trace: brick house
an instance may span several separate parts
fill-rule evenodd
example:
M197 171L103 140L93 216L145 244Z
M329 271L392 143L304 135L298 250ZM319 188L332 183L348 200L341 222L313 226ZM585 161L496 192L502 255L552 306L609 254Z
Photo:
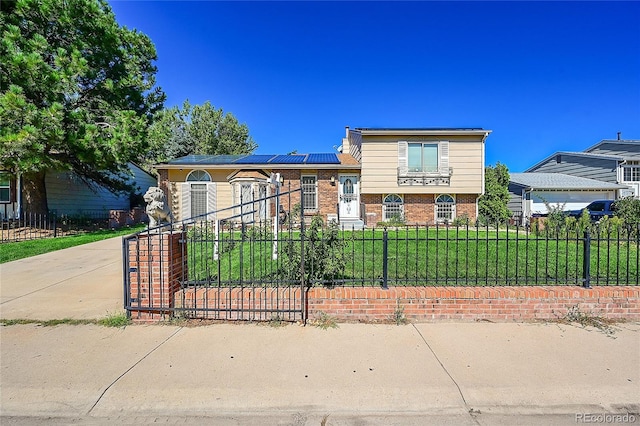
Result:
M271 155L256 154L244 155L185 156L156 166L159 176L159 185L167 194L174 217L181 220L218 210L218 220L239 212L226 209L243 201L259 199L274 192L270 177L278 173L284 190L302 188L305 217L320 214L325 220L338 219L343 226L358 228L399 218L409 223L423 223L450 222L457 217L465 216L472 220L477 219L477 198L484 193L484 146L486 138L491 131L482 129L395 129L363 128L347 129L338 153ZM261 220L274 216L273 208L265 204L254 209Z

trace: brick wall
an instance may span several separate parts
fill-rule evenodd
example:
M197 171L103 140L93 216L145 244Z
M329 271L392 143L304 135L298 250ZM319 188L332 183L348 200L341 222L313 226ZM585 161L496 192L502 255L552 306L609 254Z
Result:
M365 225L369 227L374 227L379 222L383 220L382 209L382 196L379 194L361 194L361 202L365 204L366 219Z
M310 319L320 311L344 321L388 321L394 314L397 308L401 307L406 318L416 321L455 320L490 320L494 321L559 319L565 316L569 309L577 305L581 312L611 319L640 319L640 287L596 287L589 289L567 286L547 287L406 287L384 289L378 288L340 288L336 289L312 288L308 294L308 315Z
M175 294L180 288L180 279L186 275L187 268L186 259L183 254L181 241L185 235L181 232L175 233L165 232L158 234L141 234L137 240L128 240L129 272L129 299L131 317L136 321L143 322L157 321L165 318L171 314L171 310L175 305Z
M296 190L300 188L302 175L313 175L317 177L318 209L315 211L308 211L306 215L308 219L315 214L321 215L326 222L327 214L336 214L337 210L338 196L338 178L340 170L274 170L274 172L279 172L284 179L284 183L281 189L281 193L291 190ZM300 194L291 194L291 205L293 206L300 203ZM281 204L285 210L289 211L289 200L287 195L281 198ZM330 183L332 175L335 179L334 183Z
M405 221L410 224L427 224L431 225L435 224L435 194L400 194L404 200ZM373 213L368 217L367 226L373 226L378 222L383 221L382 194L362 194L360 200L366 204L366 213ZM466 214L472 222L476 220L476 194L460 194L455 196L456 200L456 218Z
M477 215L476 202L478 195L474 194L458 194L456 197L456 216L461 217L465 214L473 223L477 219Z
M600 287L588 289L567 286L549 287L406 287L384 289L378 288L311 288L307 294L308 318L312 319L320 313L324 313L344 322L389 322L399 308L407 319L418 322L455 320L464 321L488 320L495 321L521 321L562 319L576 305L582 313L617 320L640 320L640 287ZM186 308L200 308L210 306L235 308L242 306L247 310L253 302L264 309L279 306L290 307L299 304L300 296L298 289L284 290L258 288L241 290L224 288L209 290L185 289L181 293ZM271 319L267 318L257 318L255 313L230 313L231 317L212 312L197 312L197 318L214 319Z
M159 188L163 190L164 193L166 198L169 199L171 195L170 194L170 186L169 188L170 183L168 175L168 170L166 169L159 169L158 172L158 184Z
M435 222L435 202L433 194L406 194L404 197L405 220L407 223L434 224Z
M338 192L338 172L334 170L318 170L318 200L319 206L318 213L326 220L328 214L337 214ZM331 175L335 178L333 185L331 182Z
M176 294L176 306L186 309L190 316L196 316L201 319L268 321L277 315L284 320L300 320L302 308L301 288L297 285L292 287L270 288L265 287L251 288L203 288L197 289L189 288L181 290ZM201 309L215 308L208 312ZM278 315L275 310L284 311ZM188 311L192 309L199 309L199 311Z

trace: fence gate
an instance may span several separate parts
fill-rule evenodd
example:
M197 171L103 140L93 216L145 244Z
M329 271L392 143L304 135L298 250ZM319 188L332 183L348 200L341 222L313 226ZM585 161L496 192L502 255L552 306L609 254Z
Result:
M273 320L294 321L306 321L304 271L304 222L300 220L303 202L300 189L283 192L276 186L274 195L266 196L264 189L256 186L256 192L241 191L239 204L222 210L151 229L123 238L124 306L131 317L140 320L154 320L170 316L199 319L265 321Z

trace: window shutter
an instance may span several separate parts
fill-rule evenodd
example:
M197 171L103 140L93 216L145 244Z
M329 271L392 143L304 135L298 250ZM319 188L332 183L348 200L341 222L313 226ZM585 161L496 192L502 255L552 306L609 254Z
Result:
M217 209L216 198L216 183L207 183L207 209L210 214L208 216L208 220L214 220L217 218L215 213Z
M439 166L439 171L447 173L449 172L449 141L441 141L439 144L439 155L440 159Z
M401 171L406 171L408 167L408 142L406 141L399 141L398 144L398 166Z
M182 202L179 219L182 220L189 219L191 216L191 187L189 183L182 183L181 193L182 197Z

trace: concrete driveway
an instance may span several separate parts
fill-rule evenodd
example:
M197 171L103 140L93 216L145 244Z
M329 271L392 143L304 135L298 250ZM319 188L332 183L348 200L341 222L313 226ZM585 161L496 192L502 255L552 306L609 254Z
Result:
M44 320L68 318L79 319L95 319L123 311L122 256L122 238L117 237L6 263L0 265L0 317L6 319L14 319L18 318Z

